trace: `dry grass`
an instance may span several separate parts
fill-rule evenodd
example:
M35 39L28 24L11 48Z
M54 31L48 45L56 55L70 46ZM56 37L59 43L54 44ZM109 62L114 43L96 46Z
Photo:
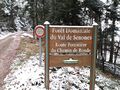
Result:
M26 38L21 38L21 40L19 48L17 53L18 57L20 55L19 59L20 57L21 59L22 60L28 59L30 56L37 55L35 54L39 53L39 49L38 42L35 40L29 37L24 37ZM21 54L22 54L22 55L21 56Z

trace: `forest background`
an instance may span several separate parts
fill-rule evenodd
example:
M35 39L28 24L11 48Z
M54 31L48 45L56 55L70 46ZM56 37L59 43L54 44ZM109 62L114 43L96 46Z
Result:
M119 65L120 67L120 1L118 0L1 0L0 3L0 33L3 31L8 31L12 32L17 31L29 31L29 30L33 31L35 26L39 24L43 24L46 20L50 22L50 24L59 25L74 25L85 26L92 25L94 20L98 25L98 34L97 61L97 66L101 66L103 67L99 67L104 71L105 71L107 70L116 75L120 74L115 71L118 69L120 70Z

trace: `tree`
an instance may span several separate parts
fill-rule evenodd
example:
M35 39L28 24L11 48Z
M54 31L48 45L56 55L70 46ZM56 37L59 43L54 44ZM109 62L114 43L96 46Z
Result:
M52 24L58 24L73 25L80 25L81 21L80 22L80 17L78 16L80 13L80 5L79 1L75 0L52 0L50 4L51 8L50 6L50 10L49 17L50 15L49 19Z
M101 24L102 18L101 18L103 14L103 9L104 3L100 2L102 1L96 0L85 0L84 2L85 6L89 8L89 15L91 23L92 26L93 23L93 19L94 19L96 23L97 21L98 27L98 49L97 47L98 51L98 54L97 52L98 58L98 62L101 61L102 61L102 67L104 72L104 64L105 60L103 52L103 32L101 26Z
M115 50L114 54L115 52L114 57L114 75L116 71L116 65L117 57L119 56L120 44L120 39L119 41L115 43Z
M111 37L110 50L110 55L109 62L112 63L113 63L114 47L115 39L114 41L116 27L115 25L115 21L119 19L118 17L120 16L117 14L117 8L119 4L120 1L118 0L113 0L113 2L111 6L109 6L111 7L106 9L111 13L108 15L109 19L113 20L112 21L112 23L110 31L111 33Z
M14 5L14 0L4 0L4 6L6 7L4 7L6 15L9 17L8 24L9 29L10 28L14 28L12 29L16 30L14 20L15 16L14 18L15 14L14 6L13 3Z
M25 0L18 0L20 1L14 0L4 0L4 10L6 17L7 15L8 21L7 19L8 23L7 21L8 25L7 26L9 29L12 28L12 30L17 30L15 31L19 30L23 30L21 29L26 30L24 29L29 26L27 25L28 23L26 22L29 22L28 16L29 16L27 9L26 10L27 4L28 2Z
M4 11L2 9L4 6L2 1L0 4L0 20L1 22L4 18L3 19L4 15Z
M39 24L43 24L44 22L47 18L47 15L49 10L48 6L49 8L49 2L51 1L47 0L28 0L28 8L30 15L31 20L32 18L33 23L33 27L34 27Z

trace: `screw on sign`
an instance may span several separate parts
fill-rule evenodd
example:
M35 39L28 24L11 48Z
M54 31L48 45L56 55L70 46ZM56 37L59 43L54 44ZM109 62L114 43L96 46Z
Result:
M44 26L40 25L37 25L35 28L35 33L38 38L40 38L44 36L45 35L45 31Z

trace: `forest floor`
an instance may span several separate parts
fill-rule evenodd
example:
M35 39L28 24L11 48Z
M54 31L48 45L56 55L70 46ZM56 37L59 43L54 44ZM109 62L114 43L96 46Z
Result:
M33 37L28 34L24 33L15 33L0 41L0 47L1 45L0 52L0 61L0 66L1 70L0 72L2 72L0 77L2 77L0 81L1 81L1 87L3 84L3 88L0 88L0 90L46 90L44 86L44 64L43 62L41 67L40 65L39 58L39 46L37 41L32 38ZM89 67L83 68L77 68L79 67L73 68L70 67L66 68L67 67L59 68L55 68L55 67L50 69L50 90L88 90L89 88L89 81L90 75L89 77L90 72ZM95 90L120 90L120 78L116 77L109 73L102 73L100 70L96 69L96 81ZM43 61L44 59L44 53L43 55ZM5 49L4 50L4 51L1 50ZM4 60L3 58L4 56Z
M2 39L0 39L0 90L3 90L1 88L4 83L3 81L7 74L9 73L10 69L9 70L11 63L12 65L12 61L16 54L17 50L18 46L19 48L20 40L20 34L22 33L18 32L17 33L11 34L8 36Z

